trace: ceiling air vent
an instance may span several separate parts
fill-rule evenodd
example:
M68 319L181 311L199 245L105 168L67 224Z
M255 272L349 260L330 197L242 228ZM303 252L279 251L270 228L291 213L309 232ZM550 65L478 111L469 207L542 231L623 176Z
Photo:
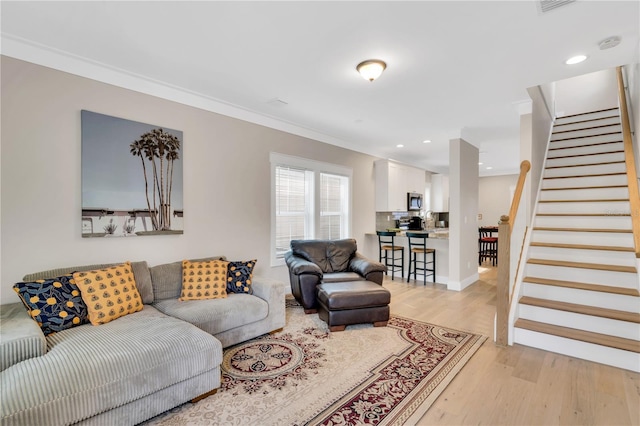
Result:
M575 0L539 0L538 2L540 13L546 13L553 10L571 3L575 2Z

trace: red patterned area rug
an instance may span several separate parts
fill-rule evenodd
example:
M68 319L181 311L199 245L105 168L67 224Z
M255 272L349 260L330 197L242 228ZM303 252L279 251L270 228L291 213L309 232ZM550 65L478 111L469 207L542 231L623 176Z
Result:
M414 425L487 338L481 336L392 315L387 327L374 327L370 325L349 326L345 331L331 333L324 322L314 314L307 316L296 302L287 300L287 324L282 332L265 336L225 349L222 367L222 386L217 393L195 404L187 403L155 418L144 424L157 425L341 425Z

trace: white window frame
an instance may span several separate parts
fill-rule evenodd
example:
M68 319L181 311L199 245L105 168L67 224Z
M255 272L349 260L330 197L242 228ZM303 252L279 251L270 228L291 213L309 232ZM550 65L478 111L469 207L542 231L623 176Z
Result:
M320 220L320 174L324 173L346 177L348 179L346 199L347 213L347 218L344 222L344 229L340 238L347 238L351 235L353 211L352 206L352 180L353 170L347 167L329 163L283 154L270 152L271 178L271 226L270 237L271 267L286 265L283 257L277 257L276 248L276 214L275 210L276 202L275 182L277 166L301 169L312 172L314 176L312 180L313 184L313 199L310 207L313 209L313 214L309 216L310 230L311 232L309 238L312 239L319 234Z

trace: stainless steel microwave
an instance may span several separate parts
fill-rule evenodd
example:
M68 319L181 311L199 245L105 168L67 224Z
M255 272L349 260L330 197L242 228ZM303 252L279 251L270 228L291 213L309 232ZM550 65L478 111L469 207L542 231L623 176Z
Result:
M418 211L422 209L423 205L423 195L419 193L415 193L409 192L411 193L407 193L407 210L410 211Z

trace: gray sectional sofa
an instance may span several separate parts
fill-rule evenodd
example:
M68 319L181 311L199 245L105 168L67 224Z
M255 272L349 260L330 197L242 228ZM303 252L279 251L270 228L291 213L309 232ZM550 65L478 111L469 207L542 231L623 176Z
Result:
M0 306L0 415L2 425L57 425L76 424L115 425L136 424L219 387L223 348L281 328L285 325L285 283L254 276L252 286L253 294L229 294L227 298L178 302L182 283L182 263L178 262L150 267L144 262L131 262L136 283L144 304L143 310L98 326L86 324L45 336L20 303ZM104 268L111 264L63 268L27 275L25 281L56 277L70 272Z

